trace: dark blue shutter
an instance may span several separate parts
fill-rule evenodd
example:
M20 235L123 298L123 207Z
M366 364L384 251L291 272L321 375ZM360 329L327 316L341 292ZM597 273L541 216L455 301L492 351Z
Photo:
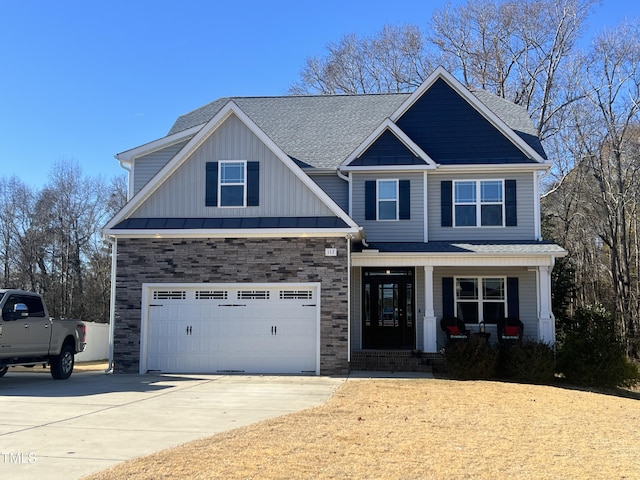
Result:
M507 277L507 297L508 317L513 318L519 318L519 282L517 277Z
M376 181L365 181L365 220L376 220Z
M454 303L454 281L453 277L442 277L442 288L443 310L443 316L446 317L450 316L454 316L455 312Z
M441 226L446 227L450 227L453 225L452 216L453 218L452 211L453 206L452 203L452 181L441 181Z
M406 220L410 219L410 180L399 180L399 220Z
M505 226L517 226L517 212L516 189L516 180L505 180Z
M248 161L247 164L247 206L259 206L259 162L255 161Z
M217 200L218 186L218 162L206 162L206 191L205 206L217 206L218 204Z

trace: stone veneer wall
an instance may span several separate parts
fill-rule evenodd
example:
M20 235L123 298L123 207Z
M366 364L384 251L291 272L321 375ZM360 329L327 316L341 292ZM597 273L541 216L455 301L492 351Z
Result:
M139 373L142 283L210 283L321 282L320 374L348 373L347 255L346 240L330 238L235 239L118 239L114 348L115 373ZM337 247L338 257L324 256L326 247Z

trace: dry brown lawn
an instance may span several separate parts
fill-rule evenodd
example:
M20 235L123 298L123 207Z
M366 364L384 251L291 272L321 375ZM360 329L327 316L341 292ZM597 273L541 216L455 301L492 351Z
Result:
M628 397L546 386L478 381L463 382L441 379L407 380L349 380L337 389L332 398L322 406L259 423L129 461L87 478L94 480L129 479L385 479L496 479L509 478L548 479L569 478L640 479L640 395L631 392Z

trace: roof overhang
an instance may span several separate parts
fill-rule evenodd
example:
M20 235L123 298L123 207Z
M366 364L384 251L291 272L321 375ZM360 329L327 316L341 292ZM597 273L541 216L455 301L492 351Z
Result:
M521 242L507 242L501 243L479 242L475 243L457 242L434 242L422 244L424 248L414 245L404 251L400 251L407 245L397 244L398 248L374 247L352 252L352 266L423 266L472 267L523 267L554 266L556 258L564 257L569 253L559 246L552 243L540 242L533 243Z
M151 231L147 229L104 229L103 234L110 237L121 238L201 238L318 238L343 238L348 236L359 239L361 230L358 228L336 229L276 229L240 229L236 230L222 229L175 229L155 230Z

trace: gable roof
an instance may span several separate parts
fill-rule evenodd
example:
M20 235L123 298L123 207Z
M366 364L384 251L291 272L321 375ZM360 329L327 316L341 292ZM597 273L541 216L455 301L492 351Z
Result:
M166 138L170 138L187 130L202 126L217 114L224 105L231 101L238 105L267 136L301 167L324 168L337 168L358 149L362 150L362 146L387 119L397 119L404 106L408 108L435 79L444 77L449 83L455 82L459 89L462 85L443 69L439 68L432 75L433 81L428 81L414 93L386 94L263 97L236 97L222 98L179 117L173 125ZM546 156L526 110L488 92L482 91L470 91L463 87L458 92L513 142L519 143L522 150L539 161L546 161Z
M358 231L357 225L331 198L331 197L297 167L289 156L260 129L234 101L228 101L187 143L151 180L128 201L125 205L107 224L104 230L108 233L125 220L134 212L189 158L230 116L234 115L266 145L316 196L320 198L335 215L346 225L349 230Z

